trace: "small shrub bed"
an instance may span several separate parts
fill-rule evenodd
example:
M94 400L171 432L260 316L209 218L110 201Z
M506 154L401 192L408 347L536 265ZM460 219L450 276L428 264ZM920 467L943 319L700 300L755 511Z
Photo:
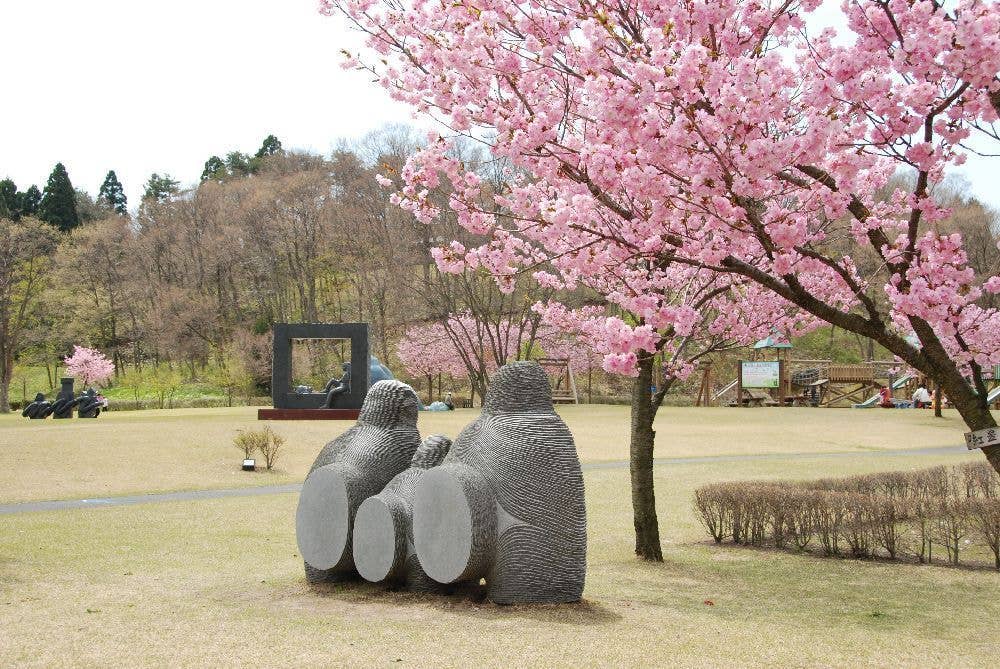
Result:
M717 544L728 540L741 545L762 546L858 558L915 559L922 563L931 563L935 547L942 552L950 564L957 565L967 552L992 554L994 566L1000 571L1000 477L987 462L916 470L807 481L753 481L712 484L697 489L694 496L694 509Z

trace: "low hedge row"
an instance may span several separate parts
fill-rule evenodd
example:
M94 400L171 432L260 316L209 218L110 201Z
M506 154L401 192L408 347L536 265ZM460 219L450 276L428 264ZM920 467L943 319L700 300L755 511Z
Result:
M206 397L182 398L164 401L163 408L211 408L233 406L271 406L271 398L265 397L252 398L248 404L244 398L234 399L231 405L225 397L204 396ZM109 411L128 411L157 409L161 408L159 400L149 398L137 400L112 398L109 402ZM10 402L12 412L20 412L23 408L25 403L19 400Z
M931 562L934 545L943 547L951 564L959 565L960 553L974 547L988 548L992 552L995 566L1000 571L1000 477L986 462L962 465L808 481L754 481L711 484L695 490L694 509L717 544L727 540L738 544L792 549L803 552L817 546L823 554L862 558L881 557L892 560L913 556L921 562Z

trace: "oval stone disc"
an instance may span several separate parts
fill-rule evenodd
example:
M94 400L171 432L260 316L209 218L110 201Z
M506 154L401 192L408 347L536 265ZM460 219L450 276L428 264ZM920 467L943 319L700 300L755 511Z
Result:
M329 569L337 565L343 557L349 536L349 513L346 483L337 463L315 469L304 481L296 513L296 536L300 554L309 565L317 569Z
M469 566L472 548L472 516L469 503L461 480L445 470L434 468L427 471L417 484L413 499L413 524L414 544L418 559L426 574L436 581L447 584L460 580Z
M355 517L353 533L353 553L355 566L362 577L371 582L379 582L386 579L399 559L397 554L396 529L393 515L384 501L376 497L372 497L365 500L359 508Z

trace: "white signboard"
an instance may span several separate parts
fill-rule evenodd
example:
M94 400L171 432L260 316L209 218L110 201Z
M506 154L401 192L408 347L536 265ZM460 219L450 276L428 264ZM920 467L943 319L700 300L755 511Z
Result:
M1000 428L990 428L973 432L965 433L965 437L968 449L984 448L990 446L1000 446Z
M777 388L779 385L780 371L780 362L776 361L759 362L757 361L741 361L741 386L745 388Z

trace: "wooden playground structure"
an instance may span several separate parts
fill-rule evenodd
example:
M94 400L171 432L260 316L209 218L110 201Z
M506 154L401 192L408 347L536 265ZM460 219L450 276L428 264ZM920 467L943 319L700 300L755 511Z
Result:
M711 364L706 363L701 366L702 378L695 406L797 406L866 408L878 406L880 388L890 386L898 404L906 405L917 386L923 383L930 389L932 385L923 376L898 372L900 364L893 361L871 361L854 364L836 363L830 360L780 358L772 361L738 361L737 366L737 378L717 391L713 385ZM983 373L989 393L988 402L1000 410L1000 364ZM745 373L748 365L757 366L750 378ZM769 373L762 379L759 368Z
M577 390L571 364L569 358L537 358L536 362L542 367L549 379L553 403L567 403L578 404L579 402Z

